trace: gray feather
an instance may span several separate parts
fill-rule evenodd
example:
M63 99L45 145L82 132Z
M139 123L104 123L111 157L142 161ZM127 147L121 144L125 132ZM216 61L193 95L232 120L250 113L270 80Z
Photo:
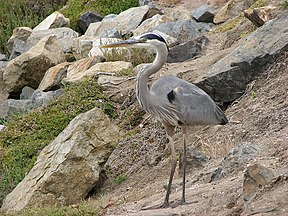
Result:
M224 124L228 122L227 118L223 112L215 103L208 94L198 87L190 83L173 76L165 76L155 81L151 87L151 93L158 96L162 98L167 98L167 101L170 102L167 96L173 89L174 94L173 103L178 113L177 115L179 119L182 123L191 124Z

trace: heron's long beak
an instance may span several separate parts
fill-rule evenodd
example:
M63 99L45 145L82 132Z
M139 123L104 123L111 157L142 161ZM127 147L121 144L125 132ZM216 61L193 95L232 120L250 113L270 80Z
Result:
M143 43L143 40L139 39L136 39L132 38L134 39L130 39L117 42L109 44L106 44L99 47L102 48L109 48L122 47L126 47L133 46L135 44L139 43Z

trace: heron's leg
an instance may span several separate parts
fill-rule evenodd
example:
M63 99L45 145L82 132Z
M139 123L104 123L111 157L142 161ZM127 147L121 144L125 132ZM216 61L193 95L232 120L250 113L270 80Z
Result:
M172 157L171 162L171 170L168 184L167 189L166 195L164 200L163 207L168 207L169 205L169 198L171 191L172 182L176 167L177 163L176 153L174 145L173 132L174 134L174 126L169 125L164 123L164 127L166 131L169 141L169 142L171 149L171 153Z
M183 138L183 151L182 166L183 164L182 169L183 176L182 189L182 197L180 201L180 204L186 204L185 195L186 179L186 167L187 163L186 148L186 138L187 130L186 126L182 126Z
M171 165L171 170L168 184L167 189L166 195L164 200L163 207L168 207L169 205L169 197L171 193L171 190L172 182L176 167L177 163L176 153L174 145L174 141L172 137L169 137L169 142L170 142L172 158Z

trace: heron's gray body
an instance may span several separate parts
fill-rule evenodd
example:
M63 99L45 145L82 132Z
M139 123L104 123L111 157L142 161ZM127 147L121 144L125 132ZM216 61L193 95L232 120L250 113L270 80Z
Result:
M176 113L178 120L174 122L173 127L181 124L194 125L198 125L223 124L227 119L222 111L215 103L210 97L210 96L197 86L178 78L174 76L166 76L161 78L154 82L151 88L150 92L165 101L164 104L171 106ZM171 96L169 101L169 92ZM160 109L161 106L157 108ZM162 118L163 122L165 120ZM169 122L170 124L173 122Z

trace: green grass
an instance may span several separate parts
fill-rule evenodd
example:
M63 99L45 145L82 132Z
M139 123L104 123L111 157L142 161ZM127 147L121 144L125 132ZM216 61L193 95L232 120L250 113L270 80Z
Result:
M115 178L113 180L114 183L119 185L120 184L125 181L128 177L127 175L120 175Z
M288 9L288 1L284 1L281 5L282 8L287 9Z
M5 196L23 179L25 175L33 166L39 152L55 138L68 124L74 117L95 107L99 107L111 118L117 118L116 110L105 95L102 92L95 79L89 78L84 81L64 87L64 93L60 96L49 102L44 108L40 108L33 110L30 112L19 116L15 116L14 119L6 123L7 128L0 132L0 174L1 178L0 185L0 204Z
M70 19L70 23L72 28L74 29L76 28L77 20L83 12L92 11L100 13L103 16L110 14L117 14L130 8L139 6L138 0L99 0L95 1L81 0L69 0L67 6L68 7L63 8L61 11L65 16L66 17Z
M254 0L254 1L250 8L251 9L262 7L266 5L267 5L267 0Z
M13 29L17 27L23 27L23 26L32 28L39 24L43 19L53 11L53 6L47 8L46 12L44 12L40 15L35 13L25 4L26 0L0 0L0 52L7 54L8 54L7 46L7 42L8 40L12 35Z
M10 214L5 214L2 216L100 216L104 215L105 211L101 205L101 204L102 203L93 201L89 203L87 202L83 202L78 205L73 206L59 207L51 207L37 208L25 209L16 213Z

